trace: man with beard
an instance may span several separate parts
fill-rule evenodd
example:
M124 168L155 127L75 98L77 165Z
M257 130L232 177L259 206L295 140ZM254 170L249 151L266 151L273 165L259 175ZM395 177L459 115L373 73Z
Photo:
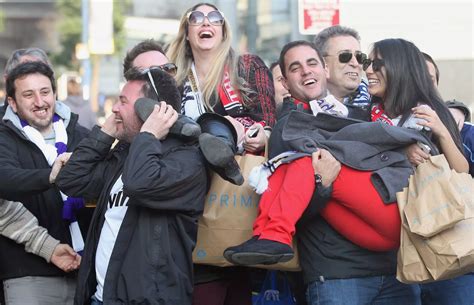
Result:
M75 304L114 304L118 303L135 304L191 304L192 287L192 252L196 241L198 216L202 213L207 186L206 168L196 145L183 142L180 138L168 133L177 119L180 106L180 95L173 78L158 66L143 70L134 69L127 72L127 82L123 88L118 101L113 108L113 114L107 119L102 128L95 127L88 138L84 140L74 152L58 177L58 186L66 193L98 199L97 208L93 217L79 274ZM144 122L137 116L135 104L141 97L154 98L159 95L166 102L160 102ZM120 141L114 148L109 150L116 139ZM161 66L167 62L156 62Z

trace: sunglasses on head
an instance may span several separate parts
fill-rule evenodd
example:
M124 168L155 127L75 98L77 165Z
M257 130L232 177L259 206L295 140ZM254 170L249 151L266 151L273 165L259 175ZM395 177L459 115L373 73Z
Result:
M338 59L340 63L346 63L350 62L353 56L354 55L358 63L358 64L362 64L367 57L367 55L363 53L358 51L354 53L346 51L341 53L340 53L337 55L325 55L328 56L338 56Z
M141 71L142 74L146 74L148 77L148 79L152 86L157 96L158 100L160 100L160 96L157 90L153 76L151 72L155 70L160 70L165 72L171 75L171 76L175 76L177 71L177 66L173 63L168 63L163 65L157 66L151 66L148 68Z
M372 68L374 72L379 72L384 64L384 61L381 59L376 58L372 60L367 58L367 59L364 60L363 65L363 70L366 71L372 64Z
M190 12L187 14L188 24L193 26L197 26L203 24L206 17L208 19L209 23L215 26L220 26L224 24L224 14L221 12L217 10L210 12L206 14L200 11L194 11Z
M166 63L166 64L154 66L150 66L150 67L141 71L144 73L146 73L151 70L151 71L156 69L159 70L163 71L171 75L171 76L175 76L177 72L177 66L173 63Z

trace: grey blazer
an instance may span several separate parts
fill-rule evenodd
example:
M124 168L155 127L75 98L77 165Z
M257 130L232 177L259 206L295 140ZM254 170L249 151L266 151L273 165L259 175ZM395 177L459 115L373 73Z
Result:
M430 141L429 136L422 132L412 129L388 125L378 122L367 122L351 119L338 117L324 113L318 113L316 116L297 111L292 111L283 127L281 140L294 150L305 153L311 153L323 148L329 150L334 157L343 164L355 169L372 172L371 180L385 203L390 203L396 201L396 193L408 185L408 178L413 173L413 169L404 152L405 147L418 141L430 146L432 155L439 153L437 147Z

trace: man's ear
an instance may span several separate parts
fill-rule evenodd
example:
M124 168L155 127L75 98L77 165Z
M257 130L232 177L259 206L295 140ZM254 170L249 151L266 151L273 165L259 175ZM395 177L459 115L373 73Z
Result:
M8 96L7 101L9 105L13 110L16 114L17 112L17 104L15 100L11 97L9 97Z
M283 87L291 93L287 83L287 81L286 77L283 77L282 75L282 83Z
M330 76L330 72L327 63L324 68L326 77L327 80Z

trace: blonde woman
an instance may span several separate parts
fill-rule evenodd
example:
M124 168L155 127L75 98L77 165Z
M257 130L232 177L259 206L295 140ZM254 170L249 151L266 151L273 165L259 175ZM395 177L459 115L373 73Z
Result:
M201 148L206 158L213 167L223 178L235 183L240 184L244 179L235 178L235 166L222 174L223 168L229 167L229 163L235 162L233 157L238 148L253 154L263 152L267 134L275 122L274 86L268 68L258 56L248 54L241 56L237 56L231 46L232 36L230 27L223 14L214 5L206 3L200 3L189 9L181 19L179 31L175 40L171 43L167 54L168 58L178 66L178 72L176 78L178 85L183 86L182 99L182 113L200 122L203 132L200 138ZM232 124L221 122L221 128L215 126L216 115L209 115L201 116L206 113L213 113L226 117ZM224 142L235 144L230 151L229 145L220 145ZM211 120L213 124L206 124Z
M200 3L187 10L181 19L178 35L168 48L167 57L178 66L177 83L183 87L182 98L182 113L200 122L203 133L199 140L203 154L216 171L229 181L242 182L235 173L235 165L230 164L234 159L235 147L230 150L220 143L232 143L249 153L260 154L264 149L267 135L275 121L274 87L269 70L258 56L250 55L237 56L231 47L232 35L230 27L222 12L214 5L206 3ZM195 287L193 299L193 305L203 304L212 305L251 304L251 291L246 271L234 268L221 268L199 265L195 269ZM227 117L224 122L216 118L216 114ZM222 172L222 167L227 169Z

